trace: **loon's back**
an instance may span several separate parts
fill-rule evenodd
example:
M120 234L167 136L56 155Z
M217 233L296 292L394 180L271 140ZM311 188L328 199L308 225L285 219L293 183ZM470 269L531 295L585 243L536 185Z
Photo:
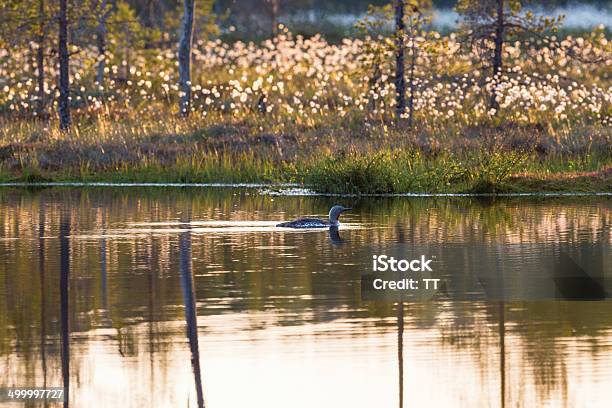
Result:
M345 211L350 210L350 208L346 208L339 205L335 205L330 209L329 216L329 221L313 218L303 218L289 222L285 222L277 224L277 227L294 228L338 228L339 224L338 219L341 213Z
M320 219L312 218L302 218L297 220L286 222L280 223L276 225L277 227L294 228L329 228L330 224L327 222Z

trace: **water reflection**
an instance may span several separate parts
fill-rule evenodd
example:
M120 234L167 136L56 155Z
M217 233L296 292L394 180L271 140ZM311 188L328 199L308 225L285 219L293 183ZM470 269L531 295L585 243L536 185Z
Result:
M399 302L397 306L397 323L398 341L397 339L398 347L398 361L399 395L399 407L402 408L404 405L404 365L403 350L404 320L404 302Z
M198 408L204 408L204 402L202 386L198 337L197 315L194 286L192 270L192 258L191 237L189 231L180 232L179 239L179 246L180 256L179 263L185 310L185 318L187 326L186 331L189 343L191 354L191 361L197 398L197 404ZM189 214L183 222L189 223Z
M499 301L499 321L498 325L499 329L499 340L500 348L499 346L500 366L500 406L503 408L505 407L506 394L506 362L505 339L505 301Z
M68 408L70 397L70 330L69 307L70 269L70 213L65 209L61 209L60 230L60 299L61 321L61 343L62 379L64 391L64 407Z
M39 295L41 300L40 315L40 354L43 378L42 386L47 387L47 374L46 351L46 327L47 323L46 312L46 301L45 278L45 242L44 238L45 228L45 216L44 199L41 198L40 203L38 228L39 232L38 237L38 253L39 285Z
M0 385L65 386L72 406L120 407L233 406L278 407L283 406L433 406L607 406L612 370L612 303L608 301L573 302L453 301L450 294L435 301L415 303L371 302L360 300L359 279L367 257L388 251L391 245L454 245L452 263L462 269L486 263L487 274L454 276L455 287L480 279L483 290L493 297L504 289L491 283L492 273L512 279L516 269L504 261L530 262L544 245L577 260L578 267L612 271L610 252L588 253L589 248L611 248L612 202L607 198L568 198L531 201L415 198L371 199L350 203L357 209L346 217L346 228L338 231L280 231L273 226L280 220L327 212L334 199L321 197L272 197L256 195L252 190L197 189L173 190L52 189L37 191L0 189L0 373ZM575 265L561 260L556 277L564 299L601 298L599 277L588 274L577 284L563 285L567 274L576 277ZM585 244L581 255L571 252Z
M339 245L343 243L343 241L340 235L339 230L338 228L330 228L328 231L330 242L336 245Z

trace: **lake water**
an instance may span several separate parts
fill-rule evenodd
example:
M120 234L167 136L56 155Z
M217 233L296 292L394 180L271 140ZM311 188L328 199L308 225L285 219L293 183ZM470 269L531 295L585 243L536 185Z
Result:
M607 299L612 291L612 197L483 198L447 197L343 198L260 194L257 188L55 188L39 189L0 188L0 387L67 387L70 407L415 407L609 407L612 399L612 303ZM424 252L434 257L446 285L428 301L365 300L361 292L361 275L370 269L373 254ZM333 203L354 206L338 232L280 230L274 224L303 215L325 215ZM580 271L564 285L565 268Z

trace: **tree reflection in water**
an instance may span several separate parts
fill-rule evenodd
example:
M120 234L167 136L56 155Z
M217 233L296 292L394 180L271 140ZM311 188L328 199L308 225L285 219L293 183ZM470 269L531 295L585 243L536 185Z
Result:
M67 208L63 208L61 212L60 227L60 296L61 318L61 348L62 374L64 393L64 408L68 408L70 397L70 332L69 309L70 271L70 213Z
M202 387L197 320L197 314L192 267L192 248L190 228L190 215L188 214L182 221L186 230L179 233L179 265L180 269L181 283L183 290L183 297L185 309L185 318L187 326L186 331L189 343L191 354L191 361L196 391L198 408L204 408L204 400Z
M264 347L266 364L278 363L274 370L253 364L253 383L268 375L270 383L281 382L288 363L296 354L325 349L325 359L309 354L311 365L321 364L320 371L345 368L350 374L345 381L355 387L364 371L371 370L384 377L398 369L399 381L385 381L393 402L419 396L418 381L437 380L442 390L435 397L458 393L475 405L514 406L571 405L602 391L598 384L610 383L609 356L612 349L612 302L544 302L494 301L463 302L445 298L429 303L411 303L403 309L392 303L362 301L359 289L360 270L368 268L372 253L383 253L394 244L410 248L422 243L456 244L452 264L458 268L479 267L483 274L455 276L457 286L479 279L490 297L497 299L490 278L495 273L511 278L515 270L494 258L512 245L516 261L536 257L540 243L578 258L571 250L580 244L611 248L612 203L609 199L575 198L536 200L410 199L360 199L337 235L332 231L308 232L240 231L240 222L271 222L303 215L325 212L337 198L311 197L268 197L238 190L159 190L51 189L40 191L1 190L0 199L0 372L7 373L0 381L52 386L64 383L74 407L90 394L103 399L98 378L116 378L114 387L131 388L173 407L173 392L182 403L189 391L191 406L204 406L200 345L206 349L207 405L213 405L224 374L233 379L241 375L220 364L235 355L239 361L254 361ZM584 298L583 293L568 293L562 272L573 265L566 261L558 269L559 293L569 299ZM596 267L611 271L609 251L591 253ZM203 221L237 222L232 233L201 225ZM304 378L304 384L326 386L323 375ZM207 321L206 335L198 339L197 315ZM584 275L582 288L594 288L602 282ZM449 363L463 371L459 378L445 373ZM174 363L191 358L191 366L182 377L184 365ZM140 406L151 405L151 400L141 396ZM196 314L196 289L201 306ZM463 380L463 389L452 387Z

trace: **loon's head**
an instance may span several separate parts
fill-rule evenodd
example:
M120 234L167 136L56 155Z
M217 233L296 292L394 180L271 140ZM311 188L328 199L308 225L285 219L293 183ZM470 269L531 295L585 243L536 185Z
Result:
M344 207L340 205L335 205L330 209L329 214L329 222L331 226L338 226L339 224L338 217L345 211L351 210L351 208Z

